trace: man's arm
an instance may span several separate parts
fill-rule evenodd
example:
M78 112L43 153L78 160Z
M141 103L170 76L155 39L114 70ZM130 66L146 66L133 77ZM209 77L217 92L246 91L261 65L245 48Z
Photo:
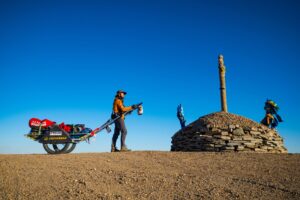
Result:
M127 107L125 107L121 101L120 99L117 103L118 109L122 111L123 112L129 111L133 109L132 108L131 106Z

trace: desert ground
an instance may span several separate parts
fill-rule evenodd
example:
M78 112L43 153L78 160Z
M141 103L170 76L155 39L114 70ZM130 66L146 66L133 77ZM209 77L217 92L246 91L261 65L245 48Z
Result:
M0 155L0 199L52 199L155 199L252 199L300 199L300 154L226 153L180 152L138 152L106 153L91 153L48 155L37 154L25 155Z

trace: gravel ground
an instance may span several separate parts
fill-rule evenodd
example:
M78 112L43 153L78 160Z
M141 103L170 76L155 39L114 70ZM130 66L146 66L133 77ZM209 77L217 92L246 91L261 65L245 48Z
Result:
M244 153L229 153L153 152L129 152L127 153L96 153L57 155L0 155L0 199L6 199L102 199L207 199L300 199L300 154L266 154Z

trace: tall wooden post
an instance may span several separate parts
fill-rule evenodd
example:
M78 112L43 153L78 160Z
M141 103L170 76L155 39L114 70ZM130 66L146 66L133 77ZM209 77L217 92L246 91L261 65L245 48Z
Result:
M224 63L223 55L219 55L218 59L219 67L219 71L220 87L221 101L221 105L222 111L227 112L228 112L227 105L226 90L226 86L225 75L226 69Z

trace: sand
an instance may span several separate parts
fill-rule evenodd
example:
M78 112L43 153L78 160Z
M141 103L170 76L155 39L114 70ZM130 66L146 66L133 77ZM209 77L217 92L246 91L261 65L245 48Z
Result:
M219 153L165 152L128 152L124 153L91 153L51 155L0 155L0 199L52 199L151 199L155 200L160 199L300 199L300 155L296 154Z

